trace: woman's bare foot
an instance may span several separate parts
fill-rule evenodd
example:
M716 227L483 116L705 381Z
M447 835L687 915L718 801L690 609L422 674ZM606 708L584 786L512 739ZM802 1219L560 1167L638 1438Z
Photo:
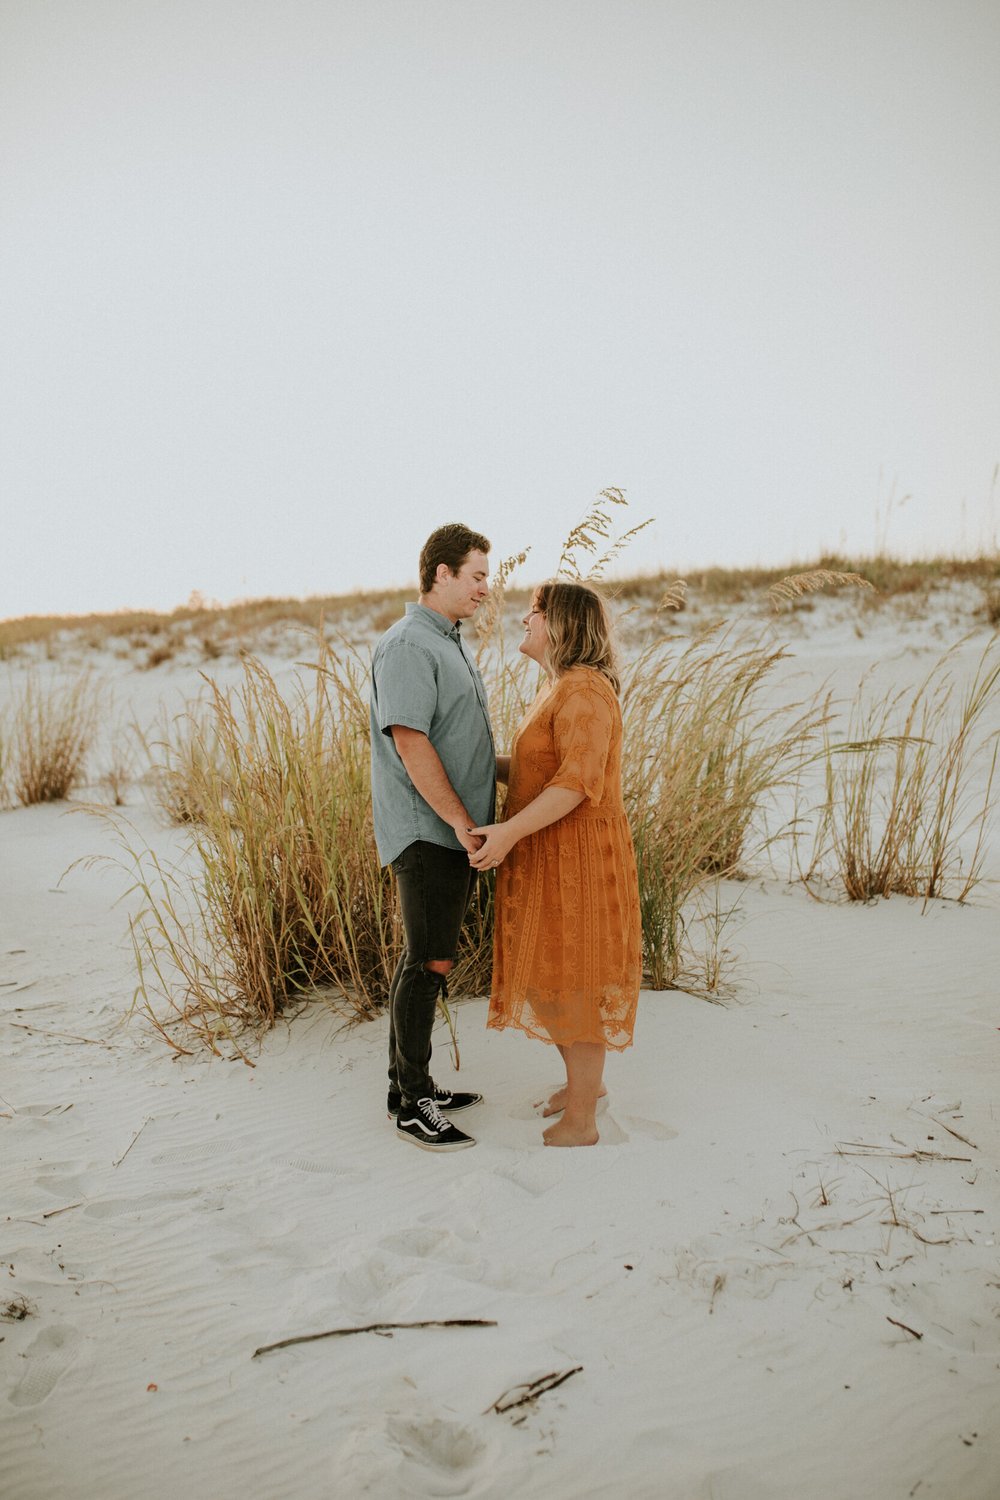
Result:
M542 1112L543 1117L548 1117L565 1109L567 1094L567 1087L563 1086L549 1097ZM606 1097L607 1089L602 1085L598 1094L598 1099Z
M543 1141L546 1146L563 1147L592 1146L598 1143L600 1137L596 1128L578 1127L565 1120L560 1120L543 1131Z

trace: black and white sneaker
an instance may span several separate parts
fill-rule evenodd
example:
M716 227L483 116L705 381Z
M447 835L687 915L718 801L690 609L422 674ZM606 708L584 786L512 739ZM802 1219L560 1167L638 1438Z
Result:
M462 1149L476 1144L475 1139L457 1129L440 1111L435 1101L429 1097L417 1100L412 1105L401 1103L396 1122L397 1135L412 1142L421 1148L436 1151L448 1151Z
M477 1092L466 1092L434 1086L433 1100L439 1110L444 1110L451 1113L466 1109L482 1102L483 1095ZM387 1112L390 1119L398 1114L402 1101L401 1092L390 1087L387 1097Z

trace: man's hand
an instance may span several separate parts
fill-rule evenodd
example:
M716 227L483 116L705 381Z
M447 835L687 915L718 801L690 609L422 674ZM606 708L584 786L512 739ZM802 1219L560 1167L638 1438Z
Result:
M480 849L484 842L484 838L468 827L467 823L464 821L451 825L454 833L463 847L469 854L471 863L473 857Z

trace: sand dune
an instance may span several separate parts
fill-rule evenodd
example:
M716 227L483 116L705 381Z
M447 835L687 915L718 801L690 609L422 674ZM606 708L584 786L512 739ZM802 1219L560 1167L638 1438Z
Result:
M771 873L724 890L740 907L735 1000L719 1007L677 992L642 995L634 1050L610 1060L601 1145L589 1152L543 1151L538 1103L559 1077L549 1050L518 1035L486 1033L483 1000L459 1007L462 1074L487 1100L462 1118L478 1147L438 1159L397 1141L384 1111L384 1021L350 1029L319 1003L268 1035L253 1067L203 1056L175 1059L139 1025L121 1026L133 986L121 871L72 863L113 846L101 824L53 805L0 813L1 1186L0 1493L9 1500L127 1500L451 1496L571 1500L994 1500L1000 1492L1000 1124L996 1117L1000 927L991 885L969 905L896 899L869 907L819 903ZM930 622L913 637L796 641L797 670L856 678L865 651L889 683L941 645ZM411 1329L327 1339L252 1357L259 1346L332 1328L454 1319L487 1319L497 1326ZM574 1370L557 1388L503 1414L489 1409L513 1387ZM158 850L180 843L134 792L129 814ZM173 667L172 692L193 689L194 668ZM435 1052L440 1077L451 1073L444 1033ZM119 663L116 692L128 697L128 669Z

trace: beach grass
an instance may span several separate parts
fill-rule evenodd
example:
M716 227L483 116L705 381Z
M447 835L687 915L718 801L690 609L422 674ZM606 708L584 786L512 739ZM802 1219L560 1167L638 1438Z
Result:
M85 776L88 755L96 731L101 705L100 692L92 675L86 671L73 678L44 685L34 671L28 674L14 700L2 752L5 785L9 799L26 806L65 799Z
M820 808L807 884L820 872L839 883L849 900L867 901L889 895L966 900L981 878L985 836L995 805L998 732L986 727L987 713L1000 696L1000 639L995 634L983 649L971 681L958 693L952 672L957 645L944 653L915 688L877 696L863 680L850 710L847 738L825 743L825 801ZM964 859L961 852L970 834L975 837ZM985 779L977 773L985 762Z
M688 963L684 929L693 896L712 883L739 872L744 861L758 857L784 830L781 825L768 831L765 815L780 787L793 784L803 765L813 757L828 709L819 695L777 709L762 700L763 684L786 654L731 627L713 627L677 652L654 642L628 666L623 687L624 747L623 783L638 865L645 962L650 988L661 989L679 982Z

